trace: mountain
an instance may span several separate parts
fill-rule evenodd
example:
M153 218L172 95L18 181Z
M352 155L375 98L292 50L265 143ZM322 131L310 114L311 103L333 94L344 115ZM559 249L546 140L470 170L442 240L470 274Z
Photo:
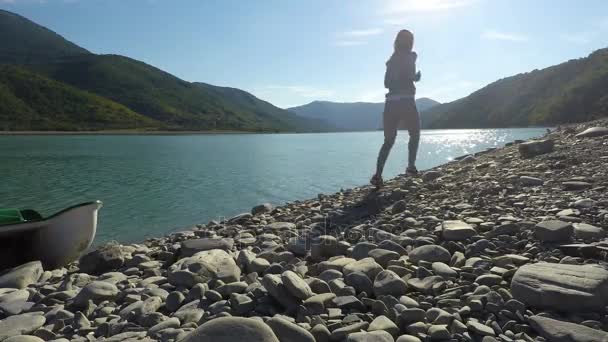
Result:
M369 103L365 102L345 103L341 103L325 101L315 101L305 105L296 107L288 108L288 110L302 117L326 120L329 123L334 126L339 130L350 131L375 130L381 127L382 123L382 114L384 107L384 103ZM416 100L418 111L423 112L440 103L428 98L420 98Z
M6 65L0 65L0 130L67 130L130 129L155 129L161 127L161 123L136 113L124 106L101 97L41 76L18 66Z
M51 78L104 97L122 104L136 112L164 123L169 129L206 130L287 131L308 130L316 125L308 120L303 120L295 115L261 100L246 92L232 88L219 87L201 83L190 83L143 62L119 55L95 55L91 54L65 58L52 63L29 65L35 70Z
M31 21L17 14L8 11L0 10L0 63L29 63L46 62L53 59L69 56L84 54L89 54L87 50L68 41L54 32Z
M82 130L88 127L86 117L91 113L81 112L83 124L77 127L71 121L61 122L65 117L56 115L56 108L45 108L39 100L52 98L54 88L69 89L72 93L95 95L100 99L129 110L124 118L109 115L116 120L108 123L108 128L130 128L130 114L148 118L146 122L163 129L174 130L228 130L251 131L321 131L329 129L327 124L319 120L303 118L275 106L241 90L184 81L162 70L137 60L117 55L99 55L90 53L49 30L11 12L0 11L0 63L20 65L45 80L54 79L53 87L38 87L36 83L27 83L39 96L19 99L31 108L36 108L36 116L46 123L43 127L75 127ZM0 112L1 117L15 122L5 123L4 127L19 127L23 129L42 129L34 125L28 128L20 118L11 116L10 112ZM87 102L75 95L65 98L81 103ZM97 124L90 129L104 129ZM73 108L82 108L75 104Z
M549 126L567 123L588 121L608 115L608 49L601 49L592 53L587 57L573 60L547 68L505 78L492 83L464 98L432 108L426 114L426 128L475 128L498 127L520 127L534 125L544 125Z

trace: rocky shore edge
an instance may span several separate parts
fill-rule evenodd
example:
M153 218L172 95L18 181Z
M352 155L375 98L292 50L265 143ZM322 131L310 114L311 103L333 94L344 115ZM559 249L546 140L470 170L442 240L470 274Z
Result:
M588 123L561 127L536 140L520 142L465 157L424 172L420 177L396 177L377 192L367 185L275 208L266 203L223 222L212 222L138 244L108 243L62 269L46 269L36 260L0 274L0 342L69 341L121 341L306 342L345 341L353 342L478 341L608 341L608 195L608 118Z

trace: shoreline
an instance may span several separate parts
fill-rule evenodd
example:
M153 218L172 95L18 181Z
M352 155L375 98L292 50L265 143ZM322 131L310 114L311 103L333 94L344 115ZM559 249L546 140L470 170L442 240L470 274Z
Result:
M262 204L222 222L212 222L137 243L110 242L87 254L78 261L58 270L46 270L36 261L0 277L0 340L3 328L21 321L27 326L15 333L82 341L91 339L187 341L228 331L270 336L262 341L288 341L304 336L309 341L407 340L533 341L538 336L554 341L568 332L573 340L608 340L608 293L603 290L608 282L608 211L608 128L603 136L575 136L593 126L608 127L608 118L592 122L567 126L536 139L467 155L420 173L419 177L399 176L386 181L383 188L375 192L369 184L305 200L298 200L276 207ZM4 290L10 287L28 290Z
M376 130L340 131L314 132L264 132L242 131L234 131L230 130L224 131L147 131L125 130L86 131L4 131L0 130L0 136L59 136L96 135L163 135L167 136L190 135L223 135L232 134L236 135L243 134L258 134L262 135L277 134L321 134L344 133L354 133L377 132L382 132L381 128ZM422 131L433 131L452 130L456 131L475 130L489 130L512 129L536 129L553 128L553 126L527 126L525 127L496 127L474 128L428 128L420 130ZM398 131L406 131L403 128Z

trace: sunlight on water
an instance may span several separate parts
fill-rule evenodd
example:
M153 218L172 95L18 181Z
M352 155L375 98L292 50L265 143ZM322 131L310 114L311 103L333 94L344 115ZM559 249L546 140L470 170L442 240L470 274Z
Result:
M250 210L256 204L270 202L276 205L289 201L314 197L319 193L329 193L367 183L374 169L377 153L383 140L382 132L360 132L354 133L304 134L153 136L0 136L0 207L34 208L47 215L75 203L98 199L105 203L101 211L97 242L113 239L136 241L218 218ZM418 161L419 169L431 168L463 155L503 145L507 142L542 135L546 129L438 130L423 131ZM406 170L407 132L400 132L385 170L385 178L392 177Z

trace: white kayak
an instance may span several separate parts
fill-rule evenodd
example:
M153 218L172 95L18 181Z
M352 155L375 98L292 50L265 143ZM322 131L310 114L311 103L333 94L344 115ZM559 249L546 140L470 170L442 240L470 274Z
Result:
M90 247L96 234L98 210L102 207L102 201L94 201L72 206L46 218L32 210L25 210L19 211L22 217L21 222L0 224L0 270L9 267L15 266L27 261L40 260L46 269L61 267L77 259Z

